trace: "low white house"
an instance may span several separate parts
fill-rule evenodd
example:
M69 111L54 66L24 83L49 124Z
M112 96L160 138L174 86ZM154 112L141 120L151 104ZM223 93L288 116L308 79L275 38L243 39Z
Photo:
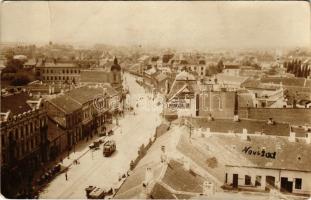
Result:
M250 161L248 164L227 164L225 167L225 185L235 188L257 190L264 190L277 189L282 192L298 194L304 194L311 195L311 161L310 157L311 147L311 133L307 133L305 138L299 138L295 137L295 133L291 132L290 137L273 137L268 140L261 140L249 137L236 148Z

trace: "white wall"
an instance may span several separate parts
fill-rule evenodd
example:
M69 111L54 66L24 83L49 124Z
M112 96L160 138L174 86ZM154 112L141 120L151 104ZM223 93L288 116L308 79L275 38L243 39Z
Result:
M288 177L288 181L293 181L293 193L307 194L311 194L311 172L302 172L298 171L282 170L271 169L257 168L235 167L226 167L226 172L228 175L227 184L229 185L233 183L233 174L238 174L238 185L241 186L245 186L245 175L250 175L251 177L251 185L255 185L256 176L261 176L261 187L257 187L264 190L266 185L266 176L271 176L275 177L275 186L280 189L281 183L281 177ZM300 189L295 189L295 178L301 178L302 180L302 188Z

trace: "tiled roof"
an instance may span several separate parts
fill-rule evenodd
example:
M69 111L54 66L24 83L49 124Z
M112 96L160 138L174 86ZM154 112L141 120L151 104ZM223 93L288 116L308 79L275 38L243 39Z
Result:
M30 106L27 104L27 100L29 100L32 98L25 92L22 92L18 93L6 96L1 96L1 112L7 112L9 109L13 115L20 114L21 114L30 110L32 110Z
M73 99L66 95L61 95L47 101L51 102L50 103L64 111L64 112L69 114L81 108L81 104L73 100Z
M258 88L260 84L260 82L261 81L257 80L250 79L246 81L241 84L241 87L250 88Z
M189 171L185 170L183 164L174 160L170 160L166 171L162 179L162 181L177 191L181 191L197 193L202 193L202 188L204 180L203 177L193 173L189 173Z
M168 146L171 144L171 140L175 139L171 134L167 133L157 138L157 139L147 152L147 153L138 164L136 168L132 171L133 173L126 179L124 183L116 194L115 198L122 199L141 198L141 194L144 189L142 186L142 182L144 181L147 167L151 167L153 172L153 179L151 187L151 192L152 198L171 198L175 195L174 193L175 191L195 193L202 193L203 178L194 172L192 171L185 170L181 162L173 159L171 159L167 165L160 162L161 146ZM164 187L163 184L167 186L169 187Z
M267 135L288 136L290 132L290 128L289 124L285 123L276 123L272 125L268 125L266 121L251 120L243 119L238 122L234 122L232 118L232 120L228 119L216 119L212 121L208 121L208 119L206 118L191 118L193 119L189 119L189 120L194 127L209 128L211 132L218 132L227 133L231 131L235 133L242 133L244 128L248 130L246 131L251 134L257 133L261 133L262 132Z
M111 97L119 94L119 92L113 88L110 84L106 83L107 84L103 84L102 87L105 88L106 88L106 90L107 94Z
M311 172L311 158L310 160L311 144L306 144L305 139L298 139L294 142L290 142L288 138L280 137L270 137L268 138L264 136L249 136L249 140L242 140L238 137L230 135L213 135L208 138L209 142L213 142L214 140L225 145L230 145L234 144L236 151L232 151L233 154L237 154L246 158L251 163L245 166L280 169L308 171ZM267 152L276 152L275 159L268 159L265 157L246 154L243 150L246 147L251 147L251 149L257 151L257 150L262 151L263 146ZM232 163L227 163L230 165L240 166L239 161Z
M103 88L99 87L95 87L83 86L84 87L77 88L65 93L65 94L81 104L87 103L88 102L92 100L97 96L101 94L103 94L104 91Z
M234 76L223 74L217 74L216 76L218 80L218 81L226 83L230 83L241 84L247 80L249 78L247 77L242 77Z
M153 187L151 192L150 194L152 199L175 199L175 198L171 192L166 188L160 184L158 183L156 183Z
M53 63L45 63L43 66L41 63L40 67L56 67L54 68L59 67L67 67L65 68L72 67L78 67L73 63L55 63L57 64Z
M283 85L286 86L304 87L311 87L311 80L303 78L299 78L293 77L295 78L281 77L264 77L266 78L262 78L261 81L263 83L269 83L280 84L282 82Z
M174 82L167 97L169 100L182 91L183 89L187 89L191 92L195 92L199 90L198 86L195 81L188 82L184 81L174 81Z
M248 109L248 118L252 119L261 120L266 120L271 117L274 120L278 122L282 122L289 123L292 125L300 125L311 124L311 109L297 108L298 109L290 108L252 108Z

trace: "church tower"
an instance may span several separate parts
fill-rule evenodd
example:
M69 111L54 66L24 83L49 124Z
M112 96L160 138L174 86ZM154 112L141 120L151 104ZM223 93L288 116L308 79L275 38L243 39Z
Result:
M110 81L111 79L111 85L117 89L122 86L121 72L121 68L116 57L114 58L114 62L112 66L111 67L111 76Z

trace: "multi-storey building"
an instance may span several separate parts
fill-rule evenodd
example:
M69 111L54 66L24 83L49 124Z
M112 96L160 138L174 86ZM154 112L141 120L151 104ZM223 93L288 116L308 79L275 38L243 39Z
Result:
M73 63L59 63L57 62L49 63L42 62L36 66L36 74L40 80L41 79L43 82L56 83L78 83L80 80L80 74L82 69L84 69L84 68Z
M48 150L47 145L47 115L44 103L42 99L36 100L29 100L32 98L25 92L21 92L19 93L1 96L1 166L2 193L9 196L16 191L11 190L17 189L21 183L30 183L34 171L40 167L42 163L47 160L47 154Z

